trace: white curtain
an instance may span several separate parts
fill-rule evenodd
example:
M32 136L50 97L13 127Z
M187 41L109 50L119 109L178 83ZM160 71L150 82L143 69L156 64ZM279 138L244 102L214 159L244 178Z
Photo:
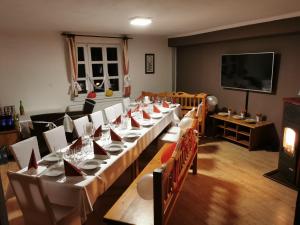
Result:
M130 79L129 74L129 66L128 49L128 38L125 37L123 40L123 75L124 73L123 82L123 97L130 97L131 91Z
M78 96L78 92L81 91L81 88L77 81L78 76L77 65L76 55L75 36L73 35L67 35L66 38L67 45L68 49L70 72L70 83L69 94L70 94L72 99L77 96Z

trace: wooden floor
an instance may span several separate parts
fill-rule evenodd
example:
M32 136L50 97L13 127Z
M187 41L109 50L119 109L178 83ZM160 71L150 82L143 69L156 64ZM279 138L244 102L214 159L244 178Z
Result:
M221 140L214 141L206 140L207 142L200 147L198 155L198 176L189 175L186 181L182 192L178 200L168 225L263 225L293 225L296 196L297 192L264 177L263 174L277 168L278 158L278 152L258 151L249 151L245 148L229 142ZM90 215L85 225L102 224L101 218L125 188L124 182L128 184L128 176L125 176L97 201L95 207L95 212ZM9 208L10 216L12 221L11 225L23 225L19 212L15 213L15 208ZM1 167L1 175L5 174L7 169L16 169L14 162ZM6 186L7 181L4 177L4 185Z
M199 150L198 159L198 176L188 176L186 183L176 205L171 219L169 225L181 224L182 225L287 225L292 225L294 217L296 197L297 192L264 177L263 174L277 168L278 158L278 153L263 151L249 151L244 148L226 141L205 143Z

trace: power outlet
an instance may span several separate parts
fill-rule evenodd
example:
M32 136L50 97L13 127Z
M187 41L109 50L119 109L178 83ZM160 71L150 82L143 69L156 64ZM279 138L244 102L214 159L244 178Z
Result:
M298 95L299 97L300 95L300 90L299 88Z

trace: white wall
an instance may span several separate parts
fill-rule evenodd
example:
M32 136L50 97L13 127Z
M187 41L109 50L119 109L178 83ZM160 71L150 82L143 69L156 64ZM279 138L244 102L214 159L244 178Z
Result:
M159 92L172 90L172 53L171 48L168 47L167 38L149 37L136 37L129 41L129 60L130 58L129 72L131 77L132 89L132 96L135 97L139 96L142 90L147 91ZM155 74L145 74L145 53L155 53Z
M26 112L29 114L63 111L70 105L82 104L83 103L72 102L67 92L69 87L63 37L58 33L36 33L32 34L15 32L17 33L0 34L0 106L11 105L15 105L18 110L19 100L22 100ZM171 72L171 50L167 45L167 38L155 37L136 37L129 41L129 49L130 71L132 86L132 96L135 97L139 95L141 90L154 91L167 91L171 90L172 81ZM144 70L144 53L155 53L155 74L145 75ZM96 109L100 109L112 103L111 101L97 103Z

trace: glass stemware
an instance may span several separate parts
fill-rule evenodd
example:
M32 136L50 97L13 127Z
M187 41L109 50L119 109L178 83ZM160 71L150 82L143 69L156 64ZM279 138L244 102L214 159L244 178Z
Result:
M103 127L101 140L104 146L109 144L110 142L110 126L108 125L104 125Z

